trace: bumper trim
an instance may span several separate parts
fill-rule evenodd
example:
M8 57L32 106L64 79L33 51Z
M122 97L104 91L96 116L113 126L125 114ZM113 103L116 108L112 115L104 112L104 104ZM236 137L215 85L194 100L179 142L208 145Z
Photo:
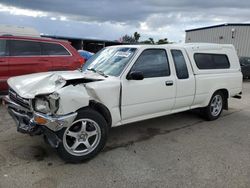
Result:
M34 127L41 126L45 126L52 131L58 131L62 129L63 127L67 127L70 126L75 119L78 113L77 112L73 112L69 114L63 115L56 115L52 116L31 111L25 107L21 106L10 99L8 95L3 98L3 103L8 109L8 111L11 116L14 120L16 124L18 129L20 128L24 130L24 132L30 133L29 130L33 130ZM36 117L42 118L47 121L46 122L45 124L39 124L39 123L35 121Z
M54 131L58 131L62 129L63 127L67 127L72 124L72 123L75 119L77 115L77 112L71 113L66 115L58 116L50 116L43 114L35 112L32 121L34 121L36 124L35 119L37 117L42 118L46 120L47 122L47 123L43 125L47 127L51 130Z

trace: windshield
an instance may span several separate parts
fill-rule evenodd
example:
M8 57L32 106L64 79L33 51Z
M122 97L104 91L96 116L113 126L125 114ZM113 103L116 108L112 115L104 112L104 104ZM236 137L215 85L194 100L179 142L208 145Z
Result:
M83 71L88 70L104 73L102 74L106 75L115 76L119 76L123 70L135 53L136 49L137 48L121 47L116 47L114 48L105 48L100 51L87 61L83 67Z

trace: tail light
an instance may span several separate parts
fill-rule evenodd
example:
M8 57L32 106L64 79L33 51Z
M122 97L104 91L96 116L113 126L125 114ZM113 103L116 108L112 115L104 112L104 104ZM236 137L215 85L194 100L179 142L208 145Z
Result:
M81 66L85 63L85 59L83 58L79 58L78 61Z

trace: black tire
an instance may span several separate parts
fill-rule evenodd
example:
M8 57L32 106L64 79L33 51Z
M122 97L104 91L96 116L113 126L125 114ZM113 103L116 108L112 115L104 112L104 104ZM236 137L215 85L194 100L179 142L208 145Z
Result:
M79 155L75 155L69 152L71 152L67 146L68 146L68 142L66 141L68 137L69 130L72 132L74 132L69 129L65 128L59 131L57 135L62 141L57 149L58 155L65 161L71 163L78 163L83 162L92 158L98 154L104 147L106 143L109 129L106 121L102 115L96 111L90 108L86 108L78 111L78 114L73 123L71 127L74 128L79 125L76 123L80 123L82 119L87 119L92 121L96 123L96 124L101 129L98 129L100 134L97 134L101 137L99 137L99 141L96 145L94 149L90 153ZM69 138L75 140L73 139L75 138L70 136ZM76 149L80 146L79 144ZM87 128L87 124L85 125ZM88 126L92 126L91 124ZM90 143L89 140L88 143ZM67 133L65 132L68 131ZM88 137L87 140L89 139Z
M209 103L207 107L201 109L201 113L202 117L208 121L210 121L215 120L219 118L223 110L225 101L226 100L224 94L222 92L218 91L216 92L215 92L211 98ZM215 97L217 97L221 98L222 102L221 100L221 106L220 110L219 110L215 113L212 112L213 105L212 107L212 105L215 99Z

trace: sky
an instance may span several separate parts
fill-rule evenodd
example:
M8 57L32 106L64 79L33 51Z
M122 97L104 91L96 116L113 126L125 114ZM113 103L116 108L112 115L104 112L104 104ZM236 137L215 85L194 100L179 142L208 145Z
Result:
M167 38L172 42L185 42L185 30L194 28L226 23L250 23L250 0L244 0L239 1L235 0L145 0L68 0L0 0L0 24L33 27L43 34L77 37L112 40L119 40L124 34L132 35L136 31L141 34L141 40L145 40L150 37L156 40L163 38Z

